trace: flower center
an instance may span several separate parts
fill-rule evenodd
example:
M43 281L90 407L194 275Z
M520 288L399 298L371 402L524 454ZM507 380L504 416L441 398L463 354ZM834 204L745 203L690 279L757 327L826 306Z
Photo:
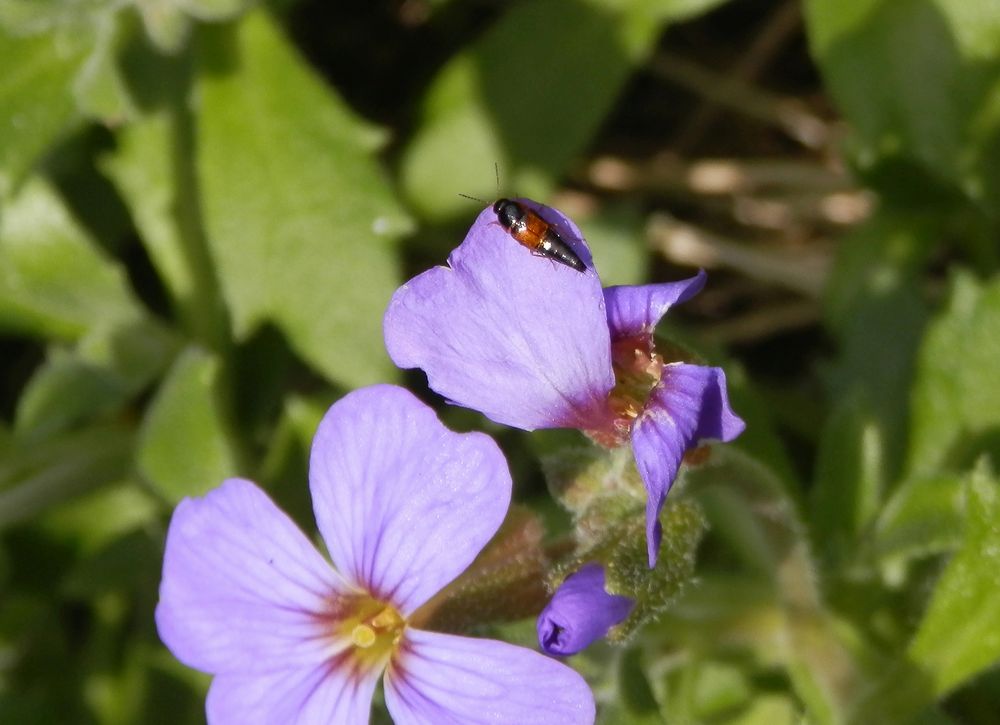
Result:
M617 447L626 443L635 420L643 410L652 389L661 379L665 363L663 357L655 352L651 334L641 334L612 341L611 349L612 365L616 383L608 397L609 421L601 428L584 431L590 438L600 445L610 448Z
M392 605L364 596L350 602L336 626L337 631L350 640L354 649L354 656L369 665L385 664L388 660L401 640L407 622Z

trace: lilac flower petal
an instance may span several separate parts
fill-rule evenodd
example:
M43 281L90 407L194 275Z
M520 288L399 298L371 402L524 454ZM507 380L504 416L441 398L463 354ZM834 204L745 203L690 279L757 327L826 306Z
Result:
M604 289L605 300L607 307L607 321L610 328L612 340L642 334L651 334L659 321L672 306L690 299L704 287L708 275L701 269L695 277L682 281L648 285L632 286L615 286Z
M635 603L630 597L610 594L605 590L605 576L603 566L597 563L589 563L567 578L558 589L537 620L537 630L540 647L548 654L564 656L577 653L599 638L603 637L611 627L623 621L630 613Z
M319 725L365 723L369 721L372 696L381 671L376 669L351 677L322 665L314 668L296 668L253 675L220 675L213 680L206 702L208 721L214 725L270 725L276 723L286 723L298 725Z
M527 430L557 427L588 427L604 408L607 395L614 384L603 293L578 230L561 213L521 199L553 223L562 236L589 265L584 274L522 248L499 224L490 207L480 214L462 244L449 257L450 267L436 267L409 281L394 294L384 319L385 342L391 359L402 368L422 368L427 374L430 387L456 404L475 409L497 422Z
M202 498L186 499L175 509L168 532L156 622L161 639L181 662L209 673L248 673L298 666L315 666L339 649L315 616L328 609L330 597L350 589L293 523L253 482L232 478Z
M592 724L595 717L595 704L589 688L583 678L572 669L539 653L503 642L410 630L403 650L386 671L384 682L386 704L395 722L410 725L497 725L502 724L529 725Z
M665 366L662 379L654 388L643 412L632 430L632 445L638 468L647 490L646 522L648 555L650 569L655 565L661 537L659 514L667 494L675 478L685 452L703 441L712 439L724 441L732 440L742 432L745 425L729 406L724 372L719 368L678 363Z
M496 531L505 516L511 496L511 479L503 454L489 436L478 433L457 434L444 427L432 410L405 390L388 384L354 391L333 405L322 421L313 443L310 466L310 485L318 524L336 566L349 580L394 605L406 617L467 567Z

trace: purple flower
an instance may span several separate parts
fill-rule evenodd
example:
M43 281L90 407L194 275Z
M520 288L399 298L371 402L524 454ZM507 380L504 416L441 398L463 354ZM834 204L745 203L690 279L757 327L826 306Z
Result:
M587 685L575 671L536 652L501 642L423 631L415 627L421 605L468 566L501 524L510 500L511 480L504 458L494 442L482 433L456 434L443 427L432 411L399 387L377 386L353 392L336 403L325 416L314 439L310 464L310 486L319 529L336 568L332 568L291 520L252 482L233 478L201 499L185 499L175 510L168 533L156 620L161 639L183 663L214 675L206 705L210 723L368 723L372 694L383 671L386 706L397 723L593 723L595 705Z
M565 656L577 653L599 638L604 636L611 627L623 621L630 613L635 603L629 596L608 594L605 589L605 576L602 564L591 562L582 567L563 582L537 620L537 630L539 645L548 654Z
M390 356L399 367L424 369L431 387L454 403L480 411L494 421L524 429L567 427L582 429L596 442L611 448L630 442L647 491L646 527L649 565L654 566L661 538L659 514L685 453L707 440L730 441L742 432L745 424L729 407L724 372L718 368L666 361L654 348L653 328L672 305L689 299L705 285L704 272L686 281L603 290L579 230L564 215L530 201L520 200L548 220L587 265L585 274L535 255L508 236L490 207L481 212L462 244L449 255L449 267L435 267L404 284L395 294L384 317L385 339Z

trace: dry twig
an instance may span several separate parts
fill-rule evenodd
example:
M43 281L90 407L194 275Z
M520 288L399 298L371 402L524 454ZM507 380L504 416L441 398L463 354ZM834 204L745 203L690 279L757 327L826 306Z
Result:
M820 298L827 276L830 263L829 254L812 249L793 252L785 251L781 252L759 249L710 233L693 225L682 222L664 214L652 216L647 228L647 237L651 245L673 263L689 266L711 268L723 267L731 269L747 277L786 288L813 299Z

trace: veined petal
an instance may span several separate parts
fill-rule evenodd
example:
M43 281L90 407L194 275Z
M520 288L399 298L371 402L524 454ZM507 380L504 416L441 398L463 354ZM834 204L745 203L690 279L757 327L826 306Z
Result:
M623 621L630 613L635 603L629 596L609 594L605 589L605 575L603 566L592 561L566 579L557 590L549 603L538 617L537 630L540 648L548 654L564 656L577 653L599 638L604 636L611 627Z
M433 411L401 387L381 385L352 392L333 405L322 421L314 439L310 463L310 485L318 524L336 566L349 580L397 608L406 617L467 567L497 530L506 513L511 497L511 479L503 454L489 436L478 433L456 434L442 425Z
M732 410L729 405L724 372L719 368L676 363L665 366L662 377L651 393L644 410L632 429L632 443L637 466L647 491L646 520L649 566L655 566L661 536L659 513L686 451L706 440L731 441L743 431L745 424Z
M387 669L384 682L386 704L395 722L408 725L549 725L592 724L595 717L595 704L589 688L581 676L567 666L528 649L497 641L410 630L401 651Z
M676 282L635 286L615 286L606 288L604 292L607 309L607 320L611 333L611 339L617 339L642 334L651 334L659 321L673 305L689 300L703 288L707 279L706 273L701 269L695 277Z
M319 618L335 595L353 591L328 564L296 526L257 486L247 480L231 479L201 498L183 500L174 511L168 532L156 622L161 639L179 660L190 666L211 673L248 673L285 667L312 666L335 654L339 647L323 629Z
M206 702L207 718L210 725L271 725L277 723L292 725L363 725L369 722L372 696L381 672L375 669L352 677L345 672L323 665L318 667L279 670L251 675L220 675L213 680Z
M449 267L436 267L405 283L394 295L384 318L385 343L393 361L402 368L422 368L427 374L430 387L456 404L477 410L497 422L528 430L557 427L591 427L586 424L603 409L608 393L614 384L603 292L578 229L560 213L527 200L518 200L548 220L589 266L584 273L530 252L511 237L489 207L479 215L462 244L449 255Z

